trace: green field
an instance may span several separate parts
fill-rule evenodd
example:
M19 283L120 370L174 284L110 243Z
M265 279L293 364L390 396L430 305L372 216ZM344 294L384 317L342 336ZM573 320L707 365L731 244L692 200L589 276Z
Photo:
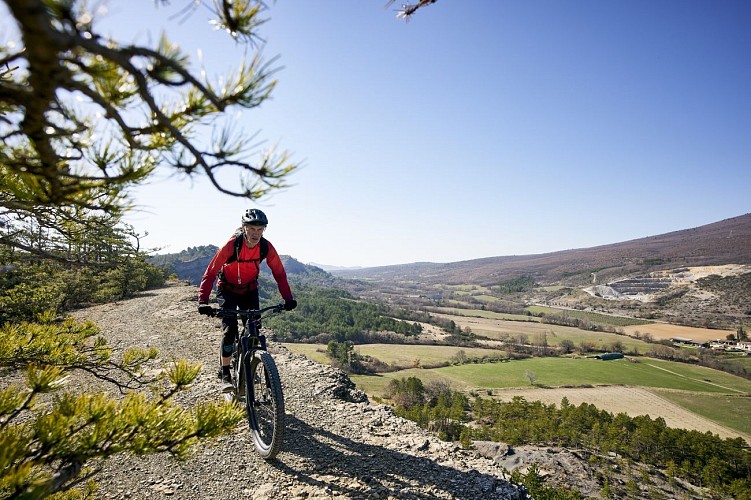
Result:
M492 302L500 300L497 297L489 295L481 294L479 295L474 295L473 298L477 300L488 302Z
M531 306L524 308L532 314L553 314L567 316L573 318L589 321L593 323L618 327L619 326L642 325L651 324L652 321L638 319L604 314L587 311L555 308L542 306Z
M720 394L751 394L751 381L719 371L699 366L641 357L607 361L581 357L549 357L498 362L470 363L432 369L414 368L372 376L357 375L352 377L359 387L369 393L378 395L391 379L413 376L449 380L456 389L483 389L525 387L531 385L524 372L533 372L536 376L536 384L541 386L626 385ZM469 358L495 357L503 352L491 349L415 345L367 344L355 346L356 352L374 357L386 363L403 366L432 365L449 362L461 349ZM291 351L301 353L319 362L329 362L325 352L326 346L321 344L285 344Z
M509 314L477 309L471 309L447 307L438 307L431 310L431 312L434 312L440 315L451 315L459 317L474 317L501 320L509 320L535 322L540 322L540 318L532 316L520 314Z
M742 432L747 435L751 435L751 396L747 395L743 396L730 394L700 394L659 389L654 389L653 392L670 401L697 414L731 428Z
M321 364L330 364L330 359L326 354L327 345L323 344L293 343L284 343L283 345L293 352L303 354L310 359Z
M460 292L466 292L470 293L475 292L490 292L489 288L479 285L444 285L437 288L444 290L450 291L455 293Z
M524 373L529 371L536 375L536 385L548 386L614 385L618 384L657 388L663 388L704 393L731 393L739 394L751 392L751 382L716 370L690 365L643 358L637 363L627 359L604 361L588 358L531 358L507 362L460 365L434 369L437 375L450 381L459 388L504 388L523 387L531 385ZM405 375L399 372L386 375L397 379Z
M442 307L434 309L438 313L463 317L477 317L502 320L530 321L541 322L540 314L555 314L588 321L595 324L613 327L621 327L635 325L646 325L654 322L646 320L610 315L587 311L563 309L541 306L529 306L524 309L533 316L521 314L509 314L477 309L472 309L449 307ZM479 300L490 301L499 300L495 297L482 294L474 297Z
M450 346L418 345L369 344L355 345L355 352L365 356L370 356L390 365L405 367L433 366L449 362L456 357L458 352L463 351L466 357L479 359L486 358L497 358L505 356L505 352L496 349L478 348L469 348ZM327 346L322 344L291 344L283 344L292 351L304 354L313 360L322 363L328 363L329 359L325 353Z
M476 348L469 348L450 346L416 345L400 345L397 350L393 344L368 344L355 346L355 351L363 355L371 356L386 363L401 366L428 366L440 364L455 358L460 351L464 352L465 356L469 358L497 358L505 356L505 352L496 349Z
M539 343L543 336L549 346L557 346L565 339L570 340L578 347L584 342L590 343L593 347L605 350L609 350L612 345L619 342L623 347L624 352L637 353L645 353L653 349L653 345L632 337L606 332L594 332L571 327L540 323L533 320L514 321L509 318L498 318L499 314L486 311L477 311L487 313L481 317L441 314L440 318L452 320L463 329L468 326L474 334L491 339L500 340L525 334L531 343ZM518 318L528 318L524 316L514 316ZM509 317L514 315L504 315Z
M728 355L724 360L725 363L736 366L747 371L747 372L751 372L751 356L737 354L739 355Z
M553 387L571 386L622 385L645 387L678 405L726 427L751 435L751 381L719 371L699 366L640 357L608 361L579 357L560 357L556 358L536 358L498 362L472 363L429 369L416 367L375 375L354 375L350 377L359 388L371 396L383 397L391 380L412 377L418 377L425 383L435 380L448 382L454 390L473 391L481 395L490 394L494 389L529 388L530 382L526 372L534 373L535 385ZM356 346L356 351L390 364L402 366L414 366L417 359L420 366L436 365L452 359L460 349L469 357L480 358L501 354L498 350L444 346L373 344ZM321 344L284 344L292 351L302 353L318 362L326 363L330 360L325 354L326 346Z

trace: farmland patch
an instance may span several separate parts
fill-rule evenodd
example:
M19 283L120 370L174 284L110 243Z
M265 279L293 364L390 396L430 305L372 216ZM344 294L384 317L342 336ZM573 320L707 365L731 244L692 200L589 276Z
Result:
M563 397L567 398L570 403L577 406L583 403L588 403L613 414L624 413L630 416L649 415L652 419L663 418L668 427L710 432L724 438L742 437L751 443L751 436L703 417L676 404L656 393L639 387L616 386L602 386L589 388L566 388L544 389L535 388L494 390L493 397L507 402L519 395L529 401L540 401L546 404L555 404L559 407ZM692 393L681 393L687 398L696 400L696 395Z
M526 321L512 321L489 318L483 318L437 314L433 315L445 319L452 320L463 329L467 327L475 334L497 340L526 336L530 342L537 342L544 337L548 345L553 346L557 345L564 339L572 340L577 345L584 341L591 342L596 346L607 348L616 342L620 342L626 351L646 352L651 349L650 345L643 341L625 336L612 333L587 331L572 327Z
M623 327L623 331L628 335L634 335L638 332L642 335L647 333L656 339L687 338L701 342L708 342L717 339L724 339L730 334L735 334L735 331L725 330L709 329L660 323L654 323L647 325L635 325Z

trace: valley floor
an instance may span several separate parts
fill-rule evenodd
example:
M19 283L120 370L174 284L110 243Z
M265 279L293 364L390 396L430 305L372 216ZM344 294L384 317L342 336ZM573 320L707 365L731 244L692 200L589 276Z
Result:
M723 438L734 438L741 437L751 444L751 436L730 429L685 409L649 390L639 387L617 386L603 386L588 388L556 388L552 389L536 388L529 388L494 390L492 396L506 402L519 395L529 401L540 401L546 404L553 404L560 406L561 399L565 397L572 405L577 406L583 403L588 403L614 414L624 413L630 416L649 415L652 419L663 418L668 427L714 433Z

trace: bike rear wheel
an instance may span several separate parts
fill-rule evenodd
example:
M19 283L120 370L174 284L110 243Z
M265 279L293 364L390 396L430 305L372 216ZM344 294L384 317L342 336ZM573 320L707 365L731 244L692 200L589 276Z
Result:
M272 460L280 451L283 439L285 413L283 395L279 373L273 359L267 351L255 351L249 361L244 363L247 372L244 378L245 385L246 409L250 428L256 450L263 459Z

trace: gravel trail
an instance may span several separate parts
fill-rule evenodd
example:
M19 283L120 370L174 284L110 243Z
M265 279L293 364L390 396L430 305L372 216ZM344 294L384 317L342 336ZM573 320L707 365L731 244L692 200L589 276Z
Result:
M274 461L266 462L255 454L247 425L239 425L235 433L196 446L188 459L180 462L165 454L136 457L128 455L115 456L98 465L101 469L95 477L101 498L218 498L227 499L332 498L511 499L524 498L523 489L504 480L504 469L495 461L461 449L455 443L446 443L410 422L394 415L388 406L370 403L342 372L313 362L271 341L269 348L278 366L283 383L287 417L286 437L282 451ZM219 384L215 372L220 332L218 320L200 316L196 312L196 286L174 285L144 293L133 299L77 311L76 316L91 319L99 324L103 335L119 349L131 346L152 346L158 348L166 360L175 356L200 361L204 368L195 384L179 397L180 404L190 405L202 400L219 398Z

